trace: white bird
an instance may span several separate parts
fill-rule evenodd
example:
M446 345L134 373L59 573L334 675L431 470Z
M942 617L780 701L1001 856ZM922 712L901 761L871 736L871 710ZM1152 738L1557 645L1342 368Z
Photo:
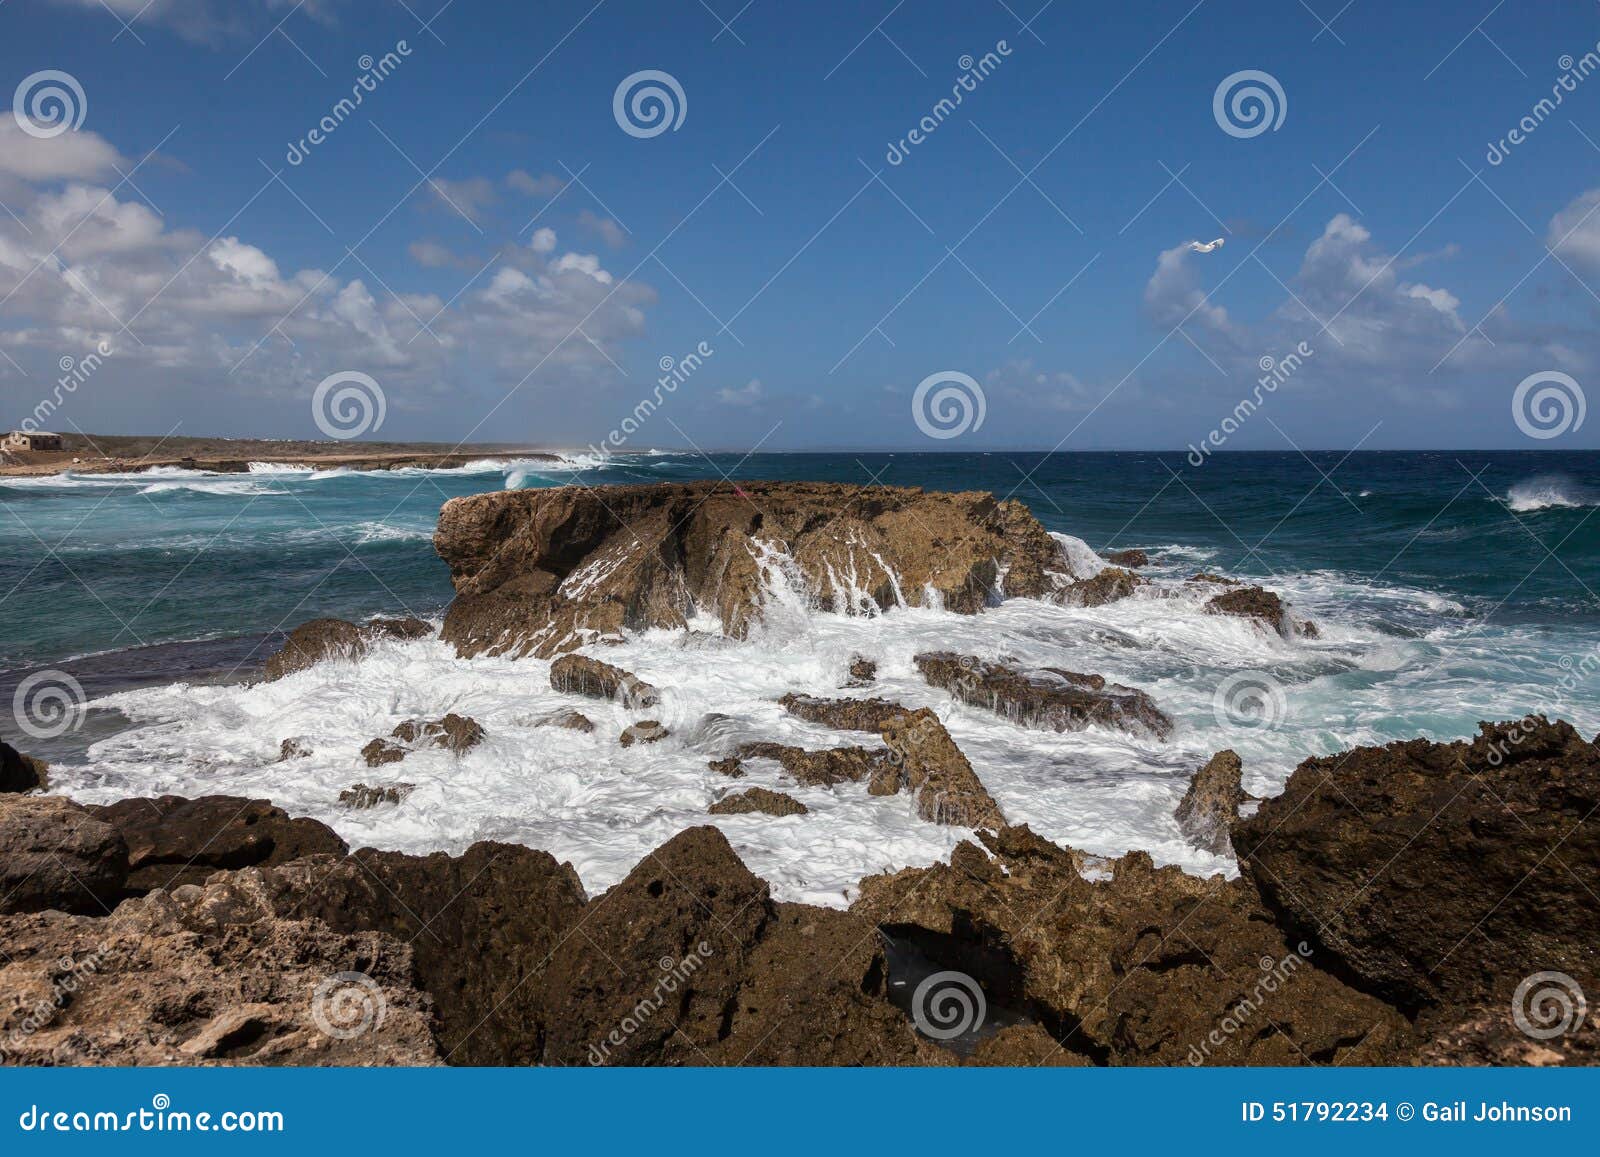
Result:
M1190 249L1195 252L1204 254L1209 253L1223 246L1225 238L1218 238L1206 243L1195 241L1191 242Z

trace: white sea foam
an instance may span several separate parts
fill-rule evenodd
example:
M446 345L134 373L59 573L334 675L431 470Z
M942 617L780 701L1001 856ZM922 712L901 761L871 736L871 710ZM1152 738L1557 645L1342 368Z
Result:
M1505 501L1510 510L1520 513L1532 512L1553 508L1576 508L1600 505L1600 496L1586 489L1574 480L1564 476L1542 476L1515 484L1510 488Z

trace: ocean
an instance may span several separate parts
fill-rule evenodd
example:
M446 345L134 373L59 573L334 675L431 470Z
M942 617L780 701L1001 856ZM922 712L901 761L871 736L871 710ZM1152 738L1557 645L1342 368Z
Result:
M59 672L80 686L88 707L26 734L0 713L8 740L53 762L53 787L86 801L165 793L254 795L331 824L353 845L455 853L479 838L522 842L571 860L592 892L611 885L649 850L692 823L716 822L779 898L841 906L864 874L938 860L968 833L919 821L903 797L868 797L864 785L803 789L759 763L736 785L781 788L811 808L805 816L706 816L707 805L734 785L705 765L747 739L775 739L817 748L855 741L787 717L774 702L786 690L837 695L841 670L856 653L880 662L879 695L936 708L1010 821L1101 856L1139 848L1193 872L1234 871L1232 861L1188 846L1170 814L1195 769L1221 747L1240 752L1248 791L1272 795L1305 756L1405 738L1469 736L1480 719L1559 714L1592 735L1600 718L1600 453L1469 452L1220 454L1195 467L1181 453L640 455L608 460L485 461L454 470L325 473L265 467L229 476L180 471L0 480L0 698L11 708ZM430 541L439 506L448 498L504 488L724 478L816 480L986 490L1019 498L1071 551L1146 548L1155 584L1130 599L1089 610L1014 599L975 617L904 607L867 619L824 612L801 590L773 589L765 626L744 643L722 638L708 619L683 632L649 631L604 655L667 691L658 715L673 737L645 748L621 749L615 736L636 714L555 694L543 660L459 659L438 640L385 643L357 662L331 662L270 685L252 682L283 632L315 616L442 615L452 588ZM1149 692L1178 725L1169 742L1096 728L1067 735L1021 729L925 685L910 658L934 647L1096 673ZM1290 642L1244 621L1202 613L1200 591L1181 580L1200 569L1251 579L1282 593L1322 635ZM370 770L357 751L405 718L472 714L490 737L463 758L428 751ZM405 781L416 789L404 803L355 812L337 804L340 789ZM592 736L538 725L546 715L577 705L600 725ZM314 756L279 764L279 744L300 737Z

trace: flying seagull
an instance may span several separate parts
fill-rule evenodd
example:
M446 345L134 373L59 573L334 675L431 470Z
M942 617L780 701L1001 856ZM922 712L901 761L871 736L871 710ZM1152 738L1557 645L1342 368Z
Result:
M1195 241L1191 242L1190 249L1195 252L1204 254L1209 253L1223 246L1224 242L1224 238L1218 238L1206 243Z

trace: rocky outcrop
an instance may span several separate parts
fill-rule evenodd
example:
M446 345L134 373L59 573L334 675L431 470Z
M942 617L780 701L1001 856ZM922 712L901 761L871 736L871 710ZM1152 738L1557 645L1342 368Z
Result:
M596 698L615 700L630 708L643 708L657 705L661 701L657 689L628 672L604 662L585 656L569 654L560 657L551 664L550 681L554 690Z
M1288 606L1278 594L1258 586L1235 585L1233 588L1210 598L1205 605L1206 613L1230 615L1254 620L1286 638L1300 637L1315 638L1321 633L1314 623L1294 618L1289 612Z
M319 921L278 917L267 902L258 872L246 871L124 902L111 916L97 919L56 912L0 917L0 992L0 1061L29 1065L430 1065L440 1062L429 1028L431 1001L413 986L411 949L400 941L375 933L340 935Z
M631 724L622 731L618 741L622 747L627 748L639 744L652 744L667 738L670 733L669 729L657 720L642 720Z
M1101 554L1105 561L1117 567L1134 568L1141 568L1148 565L1150 560L1146 551L1138 548L1122 549Z
M567 710L558 712L539 722L541 726L547 726L576 731L582 733L592 733L595 729L595 725L587 716L575 711Z
M440 719L431 721L409 720L401 723L391 733L393 737L415 749L430 747L441 747L458 756L475 747L485 738L485 730L475 719L454 713L448 713Z
M364 810L383 805L398 805L411 795L416 785L409 783L402 783L380 786L372 786L361 782L340 792L338 799L340 804L353 810Z
M129 869L125 885L125 893L137 895L159 888L202 883L217 870L276 864L317 853L346 854L347 846L330 828L310 818L290 818L287 813L265 801L213 795L191 800L171 795L154 798L132 798L86 809L92 816L117 829L127 844Z
M843 686L853 688L858 687L869 686L876 680L878 664L872 660L858 655L851 658L848 669L847 678Z
M860 900L850 909L916 949L938 967L963 972L984 987L989 1002L1020 1010L1065 1049L1100 1064L1382 1064L1402 1056L1415 1043L1399 1013L1320 970L1315 952L1303 953L1274 926L1247 883L1189 877L1176 867L1156 869L1143 852L1114 861L1110 879L1092 883L1081 876L1079 858L1020 827L980 835L985 848L964 842L949 863L862 880Z
M280 745L279 762L285 762L295 759L307 758L314 754L313 750L307 742L300 738L289 738L282 741Z
M787 579L801 582L818 603L846 613L932 599L959 613L977 613L991 599L1003 572L1005 594L1036 597L1052 590L1060 559L1056 543L1019 501L1000 502L987 493L934 493L917 489L820 483L718 482L512 491L453 499L442 510L434 545L450 568L457 595L446 617L444 636L464 656L491 653L550 657L631 629L682 627L696 608L714 613L730 636L743 637L763 612L767 570L781 565Z
M0 796L0 913L32 912L50 909L104 916L117 903L129 872L128 845L117 828L62 797L4 794Z
M882 729L883 738L898 763L901 783L916 797L918 815L931 822L974 828L995 828L1005 825L999 808L934 712L926 708L891 719ZM878 794L886 794L881 785Z
M1068 606L1097 607L1129 597L1141 586L1147 585L1148 581L1129 570L1111 565L1092 577L1072 582L1061 588L1056 597L1058 601Z
M1108 682L1101 676L1075 673L1057 668L1043 668L1032 671L951 652L927 652L916 655L914 661L928 683L946 690L963 702L988 709L1020 725L1057 731L1080 730L1093 724L1166 738L1172 731L1172 722L1144 691Z
M48 765L44 762L26 755L0 740L0 793L18 793L44 789L47 785L47 775Z
M266 661L264 680L273 681L332 657L360 658L377 639L414 639L432 635L432 626L416 618L392 619L376 619L360 625L343 620L327 618L309 621L291 632L280 649Z
M1600 824L1587 822L1600 804L1600 749L1567 724L1535 716L1511 723L1484 724L1473 741L1439 744L1420 739L1307 760L1292 774L1282 795L1264 802L1256 815L1235 825L1233 841L1242 868L1290 936L1306 938L1353 983L1410 1012L1468 1006L1508 1007L1518 982L1536 972L1559 971L1592 983L1600 931L1600 908L1590 893L1600 859Z
M881 699L830 699L792 693L783 696L778 702L787 712L807 721L835 729L880 732L885 724L908 713L908 709L900 704Z
M389 740L378 738L370 741L362 748L360 753L368 767L375 768L398 762L403 761L408 753L407 749Z
M1220 855L1232 854L1231 829L1238 816L1238 810L1246 797L1242 789L1242 764L1238 755L1229 749L1215 754L1194 776L1174 813L1186 837L1197 846Z
M737 759L766 758L776 760L787 773L805 786L831 786L845 782L857 782L870 777L884 764L890 761L890 754L887 750L858 747L845 747L812 751L798 747L766 742L741 744L737 753Z
M730 795L711 804L707 812L714 815L730 815L759 813L774 816L781 816L807 814L809 810L804 804L783 793L756 787L740 793Z
M1541 1034L1542 1039L1533 1037L1516 1019L1516 1012L1509 1007L1474 1009L1461 1020L1435 1029L1432 1037L1407 1063L1430 1066L1523 1066L1536 1067L1600 1065L1600 1022L1593 1014L1593 1006L1581 1021L1577 1018L1577 1006L1569 992L1566 1006L1553 1002L1549 1008L1556 1017L1571 1016L1569 1029L1555 1033L1548 1030L1560 1027L1559 1022L1548 1026L1529 1021Z

